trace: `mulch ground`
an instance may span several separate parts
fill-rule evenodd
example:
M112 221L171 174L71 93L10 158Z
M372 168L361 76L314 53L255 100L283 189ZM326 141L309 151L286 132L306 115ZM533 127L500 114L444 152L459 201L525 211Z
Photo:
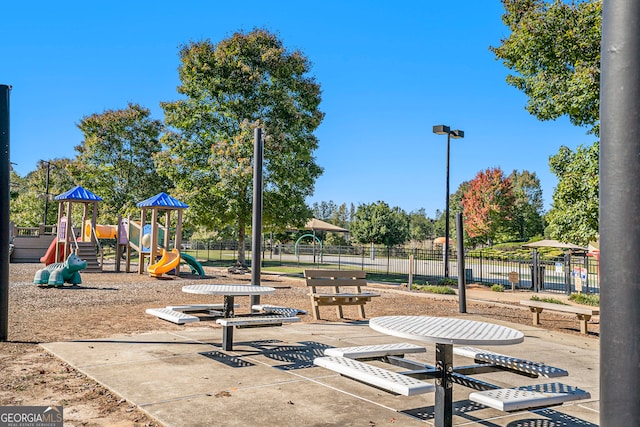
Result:
M0 405L64 405L65 426L153 426L160 425L136 407L42 349L38 343L80 339L105 338L115 335L132 334L161 330L180 330L190 325L176 325L145 314L146 308L163 307L169 304L207 303L216 302L209 296L182 293L181 286L197 283L250 283L251 274L232 274L222 269L205 268L206 276L202 277L185 274L178 278L157 279L135 273L114 273L112 265L107 264L103 273L82 273L83 284L76 287L42 288L32 283L34 274L43 264L10 264L8 342L0 342ZM368 317L393 314L444 316L460 316L457 299L444 299L407 292L387 292L381 288L382 296L369 303L366 308ZM279 288L275 294L263 297L261 302L310 310L310 305L304 281L283 275L265 275L260 279L264 285ZM519 305L467 302L467 314L525 325L531 325L531 313ZM544 317L542 327L564 333L579 334L579 326L574 316L548 312ZM334 309L327 307L322 310L323 321L347 321L352 319L337 319ZM590 338L599 339L599 324L589 323ZM345 307L345 316L358 316L356 307ZM311 315L303 316L303 322L313 322Z

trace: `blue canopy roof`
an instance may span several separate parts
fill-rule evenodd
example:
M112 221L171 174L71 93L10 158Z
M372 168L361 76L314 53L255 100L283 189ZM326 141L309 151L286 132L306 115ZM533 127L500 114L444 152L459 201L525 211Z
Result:
M87 190L80 186L76 186L70 190L57 196L55 196L55 200L61 201L68 200L93 201L102 201L102 198Z
M162 192L145 200L138 203L137 204L138 207L160 207L178 209L188 208L188 205Z

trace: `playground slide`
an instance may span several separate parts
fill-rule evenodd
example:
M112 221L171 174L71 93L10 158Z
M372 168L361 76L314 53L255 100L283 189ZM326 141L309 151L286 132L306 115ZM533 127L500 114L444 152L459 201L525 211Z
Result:
M56 245L58 241L57 238L54 238L51 243L45 254L40 258L40 262L45 263L46 266L55 262L56 249Z
M62 254L64 250L64 246L63 242L58 242L58 238L54 238L48 248L45 254L40 258L40 262L44 263L45 265L49 265L56 262L63 262L67 258ZM56 255L56 244L60 245L59 246L60 260L56 261L55 257ZM69 246L67 250L67 257L71 252L71 247Z
M196 274L202 276L206 275L205 274L202 266L195 258L188 254L184 253L180 253L182 260L188 264L191 270L192 274Z
M156 263L149 266L148 269L149 274L153 277L159 277L163 274L168 272L176 268L180 261L180 253L176 248L169 252L163 249L160 249L161 259Z

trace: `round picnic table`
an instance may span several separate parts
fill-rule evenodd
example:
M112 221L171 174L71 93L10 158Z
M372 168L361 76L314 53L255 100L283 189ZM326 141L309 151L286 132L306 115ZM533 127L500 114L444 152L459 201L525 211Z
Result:
M450 427L453 422L453 385L452 376L454 371L453 364L453 345L509 345L523 342L524 334L520 331L500 325L465 319L423 316L384 316L370 319L369 326L376 331L389 335L421 341L436 343L436 368L438 372L436 379L436 403L434 407L436 427Z

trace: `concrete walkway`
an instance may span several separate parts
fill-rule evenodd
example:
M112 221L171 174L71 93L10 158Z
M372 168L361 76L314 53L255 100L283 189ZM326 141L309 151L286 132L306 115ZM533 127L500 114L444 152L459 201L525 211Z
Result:
M321 322L293 324L275 328L236 329L234 351L221 351L221 328L187 325L180 333L162 331L138 335L42 344L44 348L142 409L165 426L360 426L367 427L388 425L407 426L433 425L434 394L407 397L392 395L313 365L313 358L323 355L324 348L399 342L398 338L380 334L370 329L366 322L340 323ZM557 379L532 379L503 372L479 375L483 380L506 387L557 381L582 388L591 394L591 399L552 408L509 414L478 405L467 399L471 390L457 385L454 389L455 412L454 426L597 426L599 421L599 340L592 338L551 332L531 326L504 324L523 331L526 337L524 343L503 347L487 347L487 349L552 365L569 371L569 376ZM426 363L433 363L435 347L427 346L427 353L409 357ZM455 356L455 364L471 364L471 360ZM470 319L501 323L490 319L466 316Z

